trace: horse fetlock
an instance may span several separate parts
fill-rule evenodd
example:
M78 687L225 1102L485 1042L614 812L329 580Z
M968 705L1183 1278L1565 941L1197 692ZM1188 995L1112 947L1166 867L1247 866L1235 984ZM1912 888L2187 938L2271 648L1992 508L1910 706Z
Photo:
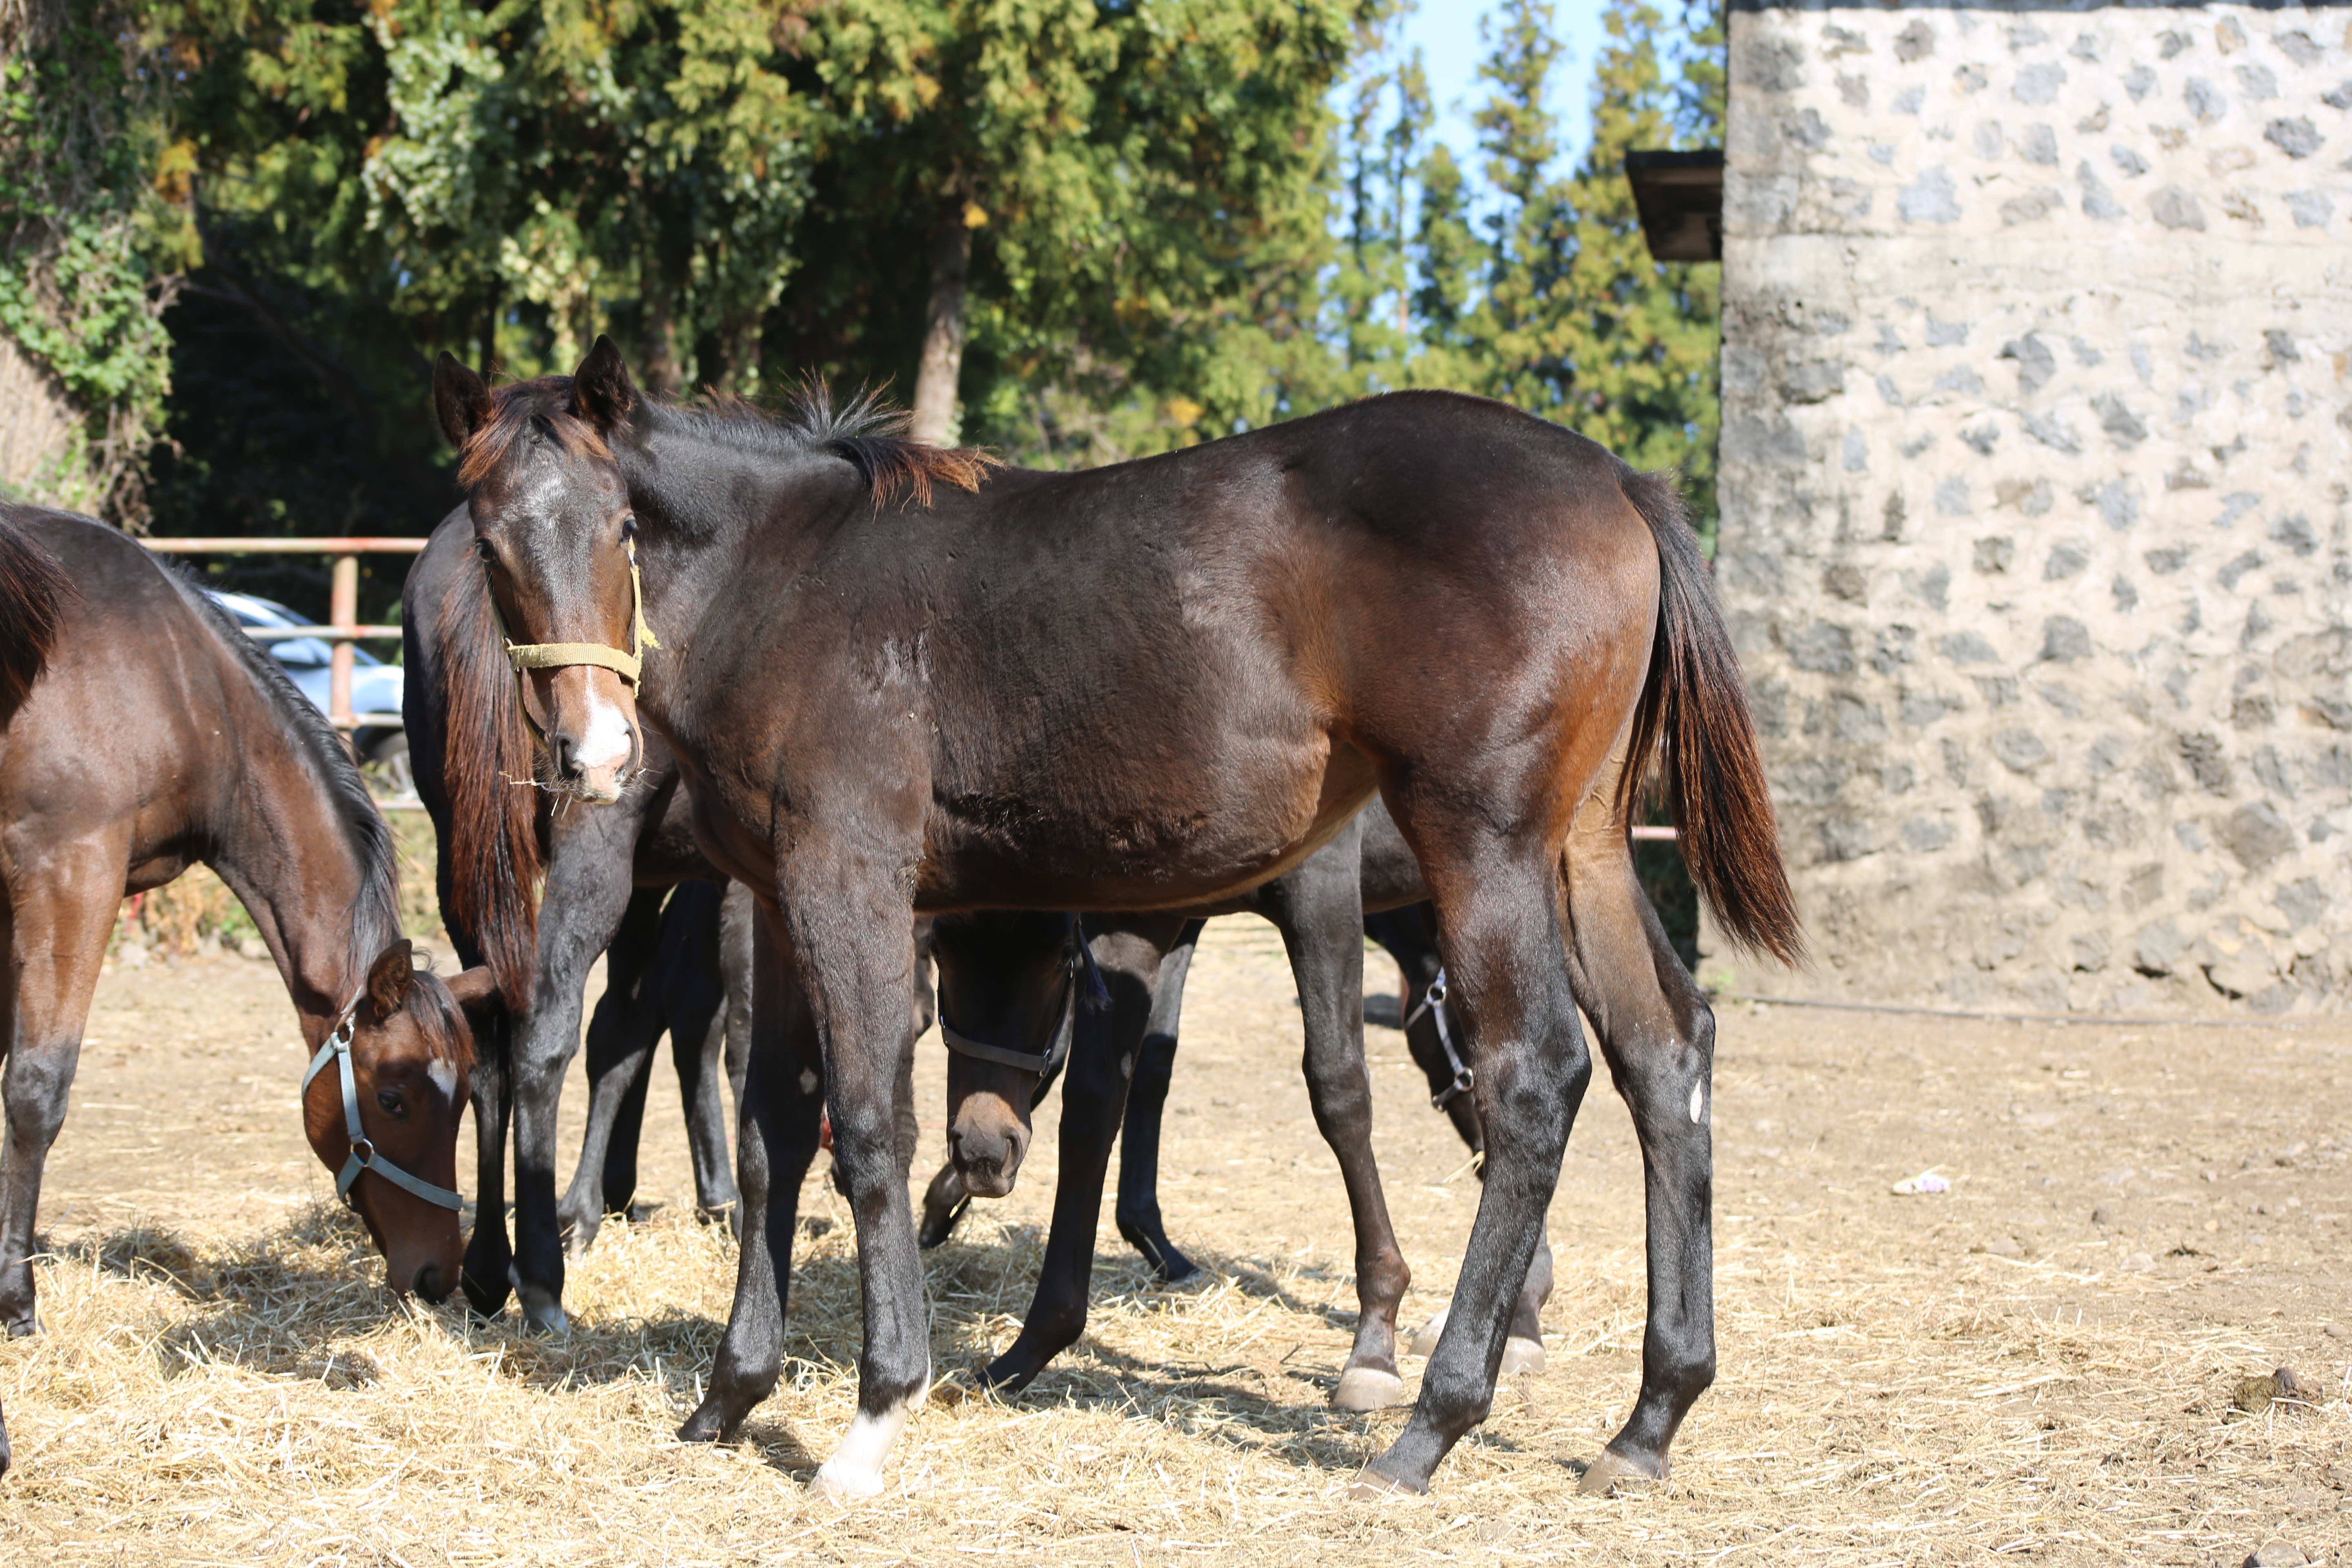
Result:
M811 1493L838 1501L877 1495L883 1490L882 1467L887 1455L906 1425L912 1407L920 1403L923 1394L919 1391L912 1398L893 1401L880 1412L870 1413L861 1408L835 1452L819 1469L810 1484Z

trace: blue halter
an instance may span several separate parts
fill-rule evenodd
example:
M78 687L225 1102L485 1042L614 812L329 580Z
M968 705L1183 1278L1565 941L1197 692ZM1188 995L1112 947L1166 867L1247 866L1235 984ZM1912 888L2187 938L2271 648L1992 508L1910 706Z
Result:
M302 1080L303 1094L331 1061L339 1067L343 1111L352 1152L337 1176L336 1193L347 1206L355 1208L351 1194L361 1173L366 1170L426 1201L455 1211L462 1208L460 1194L432 1184L406 1172L378 1152L362 1130L351 1052L360 999L355 997L341 1016L335 1029L320 1046Z

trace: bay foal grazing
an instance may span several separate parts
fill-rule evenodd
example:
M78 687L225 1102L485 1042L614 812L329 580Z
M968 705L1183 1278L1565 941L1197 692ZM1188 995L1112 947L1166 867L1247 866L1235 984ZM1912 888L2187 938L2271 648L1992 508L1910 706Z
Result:
M473 1047L458 1005L485 994L487 974L469 971L447 982L416 970L397 923L396 866L390 835L341 741L276 663L191 584L118 531L85 519L26 508L0 507L0 921L7 953L4 1152L0 1152L0 1320L13 1335L35 1332L35 1286L27 1258L46 1155L62 1123L90 999L122 897L165 884L199 861L213 868L242 900L285 980L313 1060L302 1089L306 1136L385 1257L391 1287L437 1301L457 1285L461 1245L453 1159Z
M917 911L1183 909L1241 894L1309 856L1379 792L1423 868L1475 1063L1487 1175L1451 1315L1410 1423L1361 1484L1416 1490L1488 1407L1515 1295L1528 1273L1590 1064L1576 1011L1581 997L1633 1105L1650 1184L1650 1310L1641 1397L1587 1480L1663 1476L1674 1430L1713 1375L1707 1118L1713 1023L1639 891L1626 838L1627 808L1658 742L1694 878L1730 933L1793 957L1800 940L1735 659L1672 489L1573 434L1493 403L1439 394L1397 394L1148 460L1073 474L1010 470L814 412L793 426L643 400L604 339L574 374L491 390L446 355L435 380L521 690L503 680L472 705L521 752L541 735L559 783L584 801L616 797L653 723L687 773L704 848L761 898L767 931L740 1158L747 1232L734 1310L688 1438L730 1433L778 1377L787 1241L769 1218L771 1190L805 1169L823 1096L855 1210L866 1319L858 1417L816 1481L834 1492L877 1491L885 1454L930 1377L921 1276L906 1192L890 1161L891 1058L901 1035Z

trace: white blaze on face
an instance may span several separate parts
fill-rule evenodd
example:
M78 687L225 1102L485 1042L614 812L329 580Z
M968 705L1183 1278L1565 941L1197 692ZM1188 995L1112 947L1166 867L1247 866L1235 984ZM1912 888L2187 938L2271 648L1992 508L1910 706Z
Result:
M906 1424L912 1408L927 1397L929 1376L911 1400L895 1405L877 1415L860 1410L834 1455L819 1469L813 1484L814 1489L838 1498L876 1496L883 1489L882 1463Z
M1704 1092L1703 1086L1694 1084L1689 1107L1690 1119L1695 1125L1702 1121L1704 1108Z
M440 1091L446 1102L455 1102L457 1075L455 1066L446 1060L436 1058L427 1066L427 1076Z

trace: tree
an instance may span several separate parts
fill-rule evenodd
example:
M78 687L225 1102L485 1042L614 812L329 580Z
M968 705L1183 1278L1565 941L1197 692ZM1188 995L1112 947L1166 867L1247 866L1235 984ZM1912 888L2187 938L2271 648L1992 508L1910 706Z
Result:
M884 374L912 362L918 433L936 440L955 433L960 403L988 437L1018 430L1036 388L1087 388L1087 398L1109 405L1140 395L1208 407L1185 379L1202 370L1200 353L1259 280L1262 257L1296 247L1294 226L1322 178L1330 118L1322 98L1352 57L1358 0L842 0L814 16L808 52L828 108L807 271L791 285L774 332L817 367Z
M171 298L173 275L190 247L184 210L184 170L160 152L172 74L135 13L101 0L56 0L0 10L0 330L7 336L6 417L12 431L42 428L37 452L12 452L13 479L44 500L139 522L145 513L145 459L169 384L161 316Z

